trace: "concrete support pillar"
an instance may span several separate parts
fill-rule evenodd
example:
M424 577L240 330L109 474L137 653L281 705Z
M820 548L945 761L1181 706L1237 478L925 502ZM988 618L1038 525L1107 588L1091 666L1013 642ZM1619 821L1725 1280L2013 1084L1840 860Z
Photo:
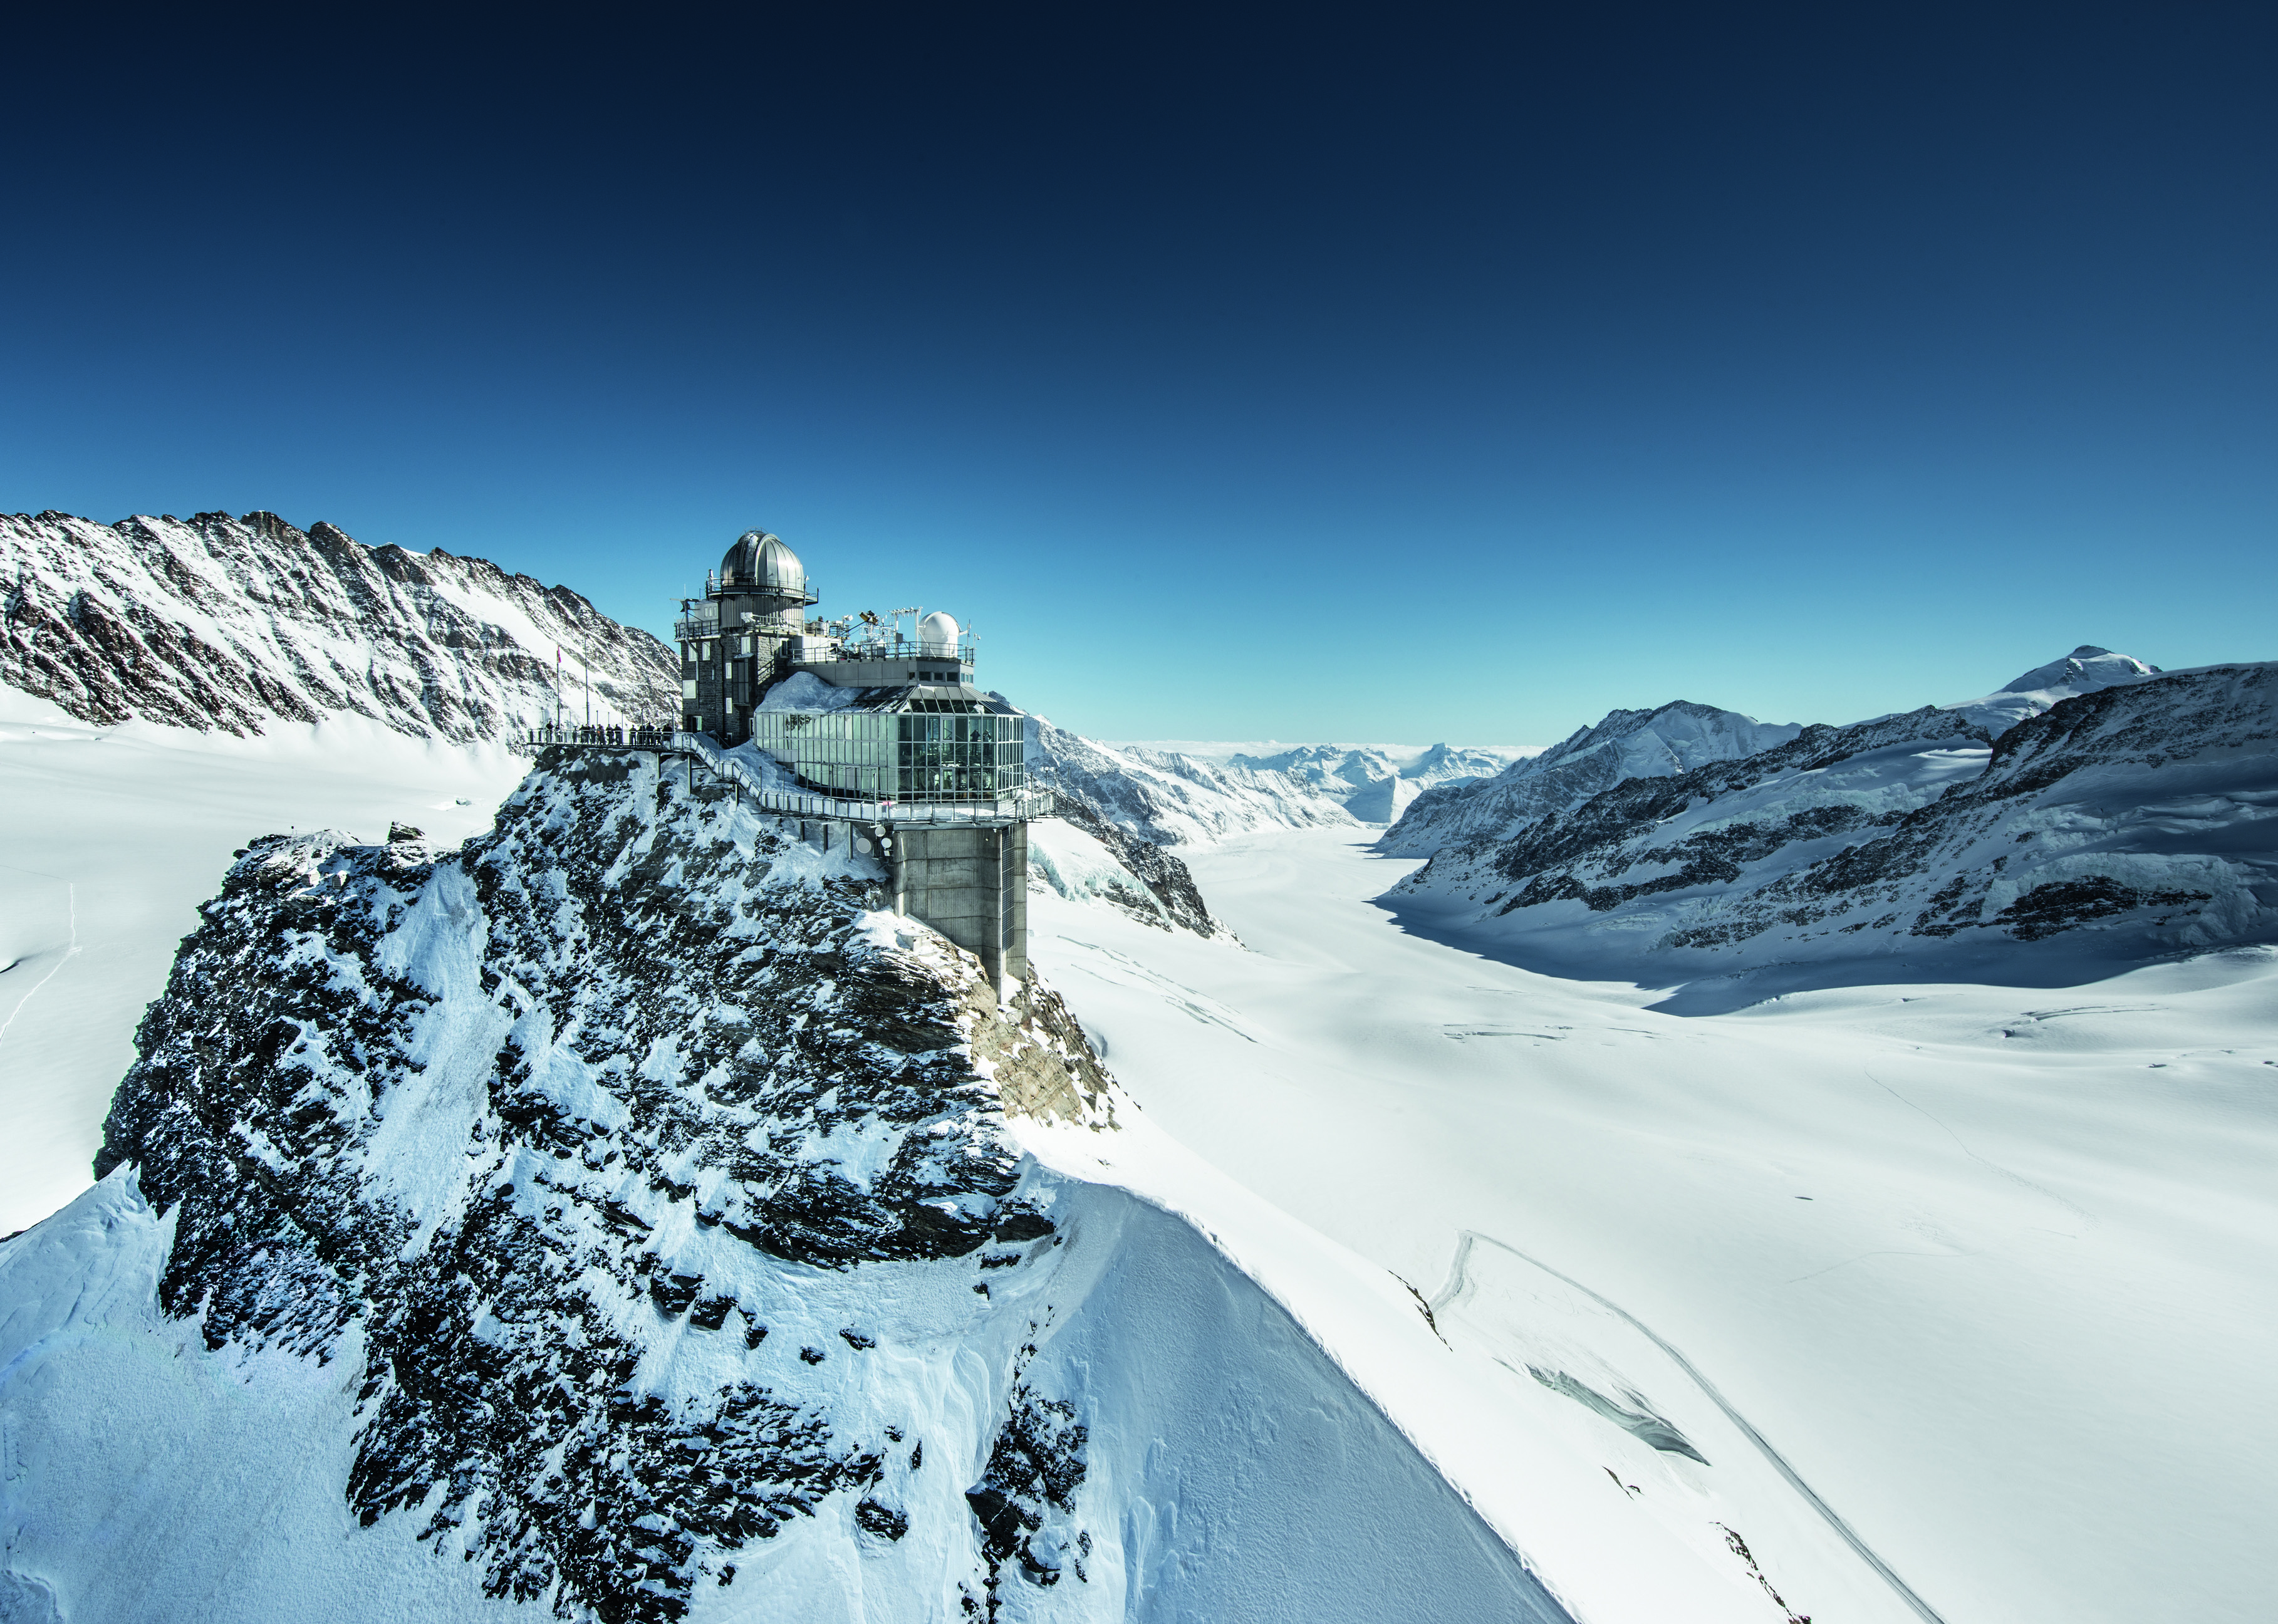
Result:
M891 831L895 844L890 860L896 911L921 920L976 955L999 994L1026 976L1027 831L1025 826L903 825Z

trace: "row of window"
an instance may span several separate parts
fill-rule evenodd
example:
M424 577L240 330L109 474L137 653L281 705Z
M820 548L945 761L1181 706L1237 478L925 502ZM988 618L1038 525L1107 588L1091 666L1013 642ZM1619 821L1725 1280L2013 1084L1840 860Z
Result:
M995 799L1015 793L1025 782L1021 717L980 714L827 714L759 712L750 717L753 740L810 783L845 793L868 796L889 793L903 800Z

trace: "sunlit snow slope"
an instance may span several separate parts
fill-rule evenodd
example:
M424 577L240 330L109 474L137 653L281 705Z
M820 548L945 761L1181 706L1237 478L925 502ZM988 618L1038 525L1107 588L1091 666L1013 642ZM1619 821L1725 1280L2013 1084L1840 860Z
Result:
M1028 724L1028 771L1038 785L1087 805L1098 818L1161 846L1212 840L1257 829L1349 825L1355 820L1337 801L1296 776L1135 747L1104 745L1033 716Z
M2066 985L2157 954L2278 938L2278 666L2266 662L2096 683L1992 736L1974 716L1992 705L1925 709L1839 728L1815 726L1777 747L1672 775L1632 778L1511 829L1447 845L1398 889L1404 916L1416 927L1493 941L1539 968L1692 984L1685 997L1743 1000L1784 985L1938 977Z
M1097 1172L1191 1214L1319 1334L1484 1513L1594 1618L1654 1604L1610 1592L1677 1565L1639 1558L1648 1527L1681 1543L1732 1598L1733 1617L2244 1624L2267 1617L2267 1528L2278 1505L2278 1397L2265 1371L2278 1282L2278 950L2241 947L2051 993L1933 983L1794 995L1734 1015L1680 1018L1630 985L1556 980L1400 931L1372 899L1410 867L1327 831L1255 835L1189 855L1204 892L1252 951L1236 954L1043 897L1032 903L1035 951L1142 1110L1136 1130ZM1701 1592L1658 1604L1669 1620L1707 1617ZM1306 1241L1312 1234L1348 1252L1342 1273Z
M0 517L0 1235L36 1220L85 1186L104 1106L129 1061L134 1025L237 848L259 834L334 826L378 840L398 821L450 844L484 829L528 763L503 748L512 730L567 707L567 715L644 717L677 709L677 664L656 639L604 617L579 594L505 571L481 559L364 546L322 522L304 532L270 513L138 516L111 525L53 512Z

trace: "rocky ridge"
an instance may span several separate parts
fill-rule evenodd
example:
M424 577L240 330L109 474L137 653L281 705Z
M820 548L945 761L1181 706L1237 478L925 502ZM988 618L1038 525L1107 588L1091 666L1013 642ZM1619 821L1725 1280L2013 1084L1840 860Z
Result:
M650 634L611 621L576 592L506 572L482 559L365 546L322 521L303 532L271 513L137 516L107 525L52 511L0 517L0 682L50 701L87 723L109 726L136 717L171 726L250 735L278 721L311 723L333 716L362 715L405 734L465 742L497 738L554 714L559 679L570 709L582 715L585 666L597 713L637 720L677 714L680 683L673 654Z
M2017 945L2052 941L2105 962L2271 938L2278 915L2278 665L2253 664L2168 674L2092 688L1991 735L1965 708L1931 709L1841 728L1814 726L1770 750L1673 776L1630 778L1501 838L1488 833L1446 847L1395 889L1447 923L1490 934L1548 963L1656 978L1897 954L1912 961L1996 958L2022 974Z
M1234 939L1232 931L1211 914L1186 862L1168 850L1102 818L1089 804L1062 795L1055 817L1029 824L1031 892L1050 891L1072 900L1103 904L1150 926L1168 930L1186 930L1206 938Z
M356 1458L345 1491L363 1522L411 1516L425 1538L478 1566L485 1592L610 1620L678 1618L699 1588L733 1584L738 1553L838 1503L861 1538L892 1545L909 1532L927 1446L954 1461L949 1440L848 1397L884 1339L946 1334L1000 1352L1005 1446L984 1480L950 1616L990 1614L1008 1569L1053 1580L1085 1536L1068 1521L1084 1433L1013 1375L1036 1329L1026 1308L992 1315L990 1285L1051 1257L1061 1242L1048 1182L1024 1178L1002 1126L1007 1113L1111 1125L1108 1084L1058 999L1033 982L1000 1007L967 954L869 908L872 876L796 844L736 808L715 781L683 782L631 755L543 762L486 839L442 856L413 844L355 848L330 837L264 839L240 858L147 1018L108 1122L99 1174L131 1164L145 1198L175 1215L159 1298L215 1348L268 1346L358 1364ZM869 1271L868 1318L829 1279Z
M1717 761L1739 759L1792 739L1802 730L1794 724L1764 724L1741 714L1679 701L1649 710L1617 710L1540 754L1515 762L1490 778L1464 778L1427 788L1411 801L1379 843L1378 849L1389 855L1427 856L1445 846L1508 837L1534 819L1564 810L1626 779L1675 776Z

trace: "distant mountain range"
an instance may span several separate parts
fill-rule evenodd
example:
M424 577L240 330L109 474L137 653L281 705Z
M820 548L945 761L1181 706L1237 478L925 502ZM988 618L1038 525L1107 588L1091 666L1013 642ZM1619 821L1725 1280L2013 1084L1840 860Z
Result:
M1166 740L1109 747L1121 751L1144 751L1154 756L1170 755L1257 772L1283 774L1342 805L1356 820L1387 824L1397 819L1418 795L1433 786L1458 780L1490 778L1536 750L1531 747L1326 743L1285 744L1276 741L1248 743Z
M1143 746L1104 744L1062 729L1042 716L1030 716L1028 732L1028 769L1038 783L1088 807L1097 818L1157 846L1202 843L1265 829L1352 824L1356 820L1339 801L1296 774Z

